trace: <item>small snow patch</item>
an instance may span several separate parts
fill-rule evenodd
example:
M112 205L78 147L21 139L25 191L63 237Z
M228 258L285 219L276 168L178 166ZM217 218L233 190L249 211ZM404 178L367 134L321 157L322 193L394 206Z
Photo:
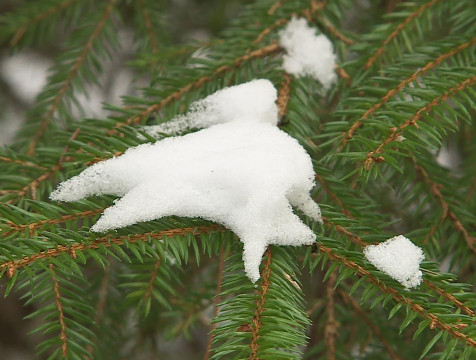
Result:
M322 83L324 89L329 89L332 83L336 80L335 65L335 57L332 44L324 34L316 35L316 29L309 27L306 20L302 18L293 18L288 24L285 29L279 33L280 36L279 43L287 52L283 58L283 66L285 71L298 77L305 76L310 76Z
M277 127L276 90L268 80L258 80L220 91L195 104L190 114L185 115L185 119L195 126L210 127L197 132L177 137L170 137L152 144L144 144L127 150L123 155L95 164L76 176L60 184L49 197L54 200L72 202L92 195L111 194L123 197L107 208L91 230L101 232L168 216L199 217L222 224L236 233L244 245L243 259L247 275L254 283L259 277L259 267L263 253L269 244L294 245L313 244L316 234L291 210L294 206L316 221L321 221L320 209L309 194L314 185L315 175L310 157L298 142Z
M399 235L377 245L369 245L364 250L365 257L378 269L384 272L405 286L407 289L416 287L422 283L422 273L419 267L424 258L424 254L421 248L415 245L406 237Z

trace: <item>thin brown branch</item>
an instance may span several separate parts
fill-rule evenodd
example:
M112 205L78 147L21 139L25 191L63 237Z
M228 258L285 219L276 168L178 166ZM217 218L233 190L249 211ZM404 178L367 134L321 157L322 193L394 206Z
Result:
M18 29L10 41L10 45L13 46L17 45L27 31L29 27L43 20L49 16L59 12L66 8L70 5L79 0L65 0L57 5L53 6L46 10L36 15L30 20L29 20Z
M159 269L161 262L161 257L159 256L154 265L148 284L148 286L143 296L143 300L147 300L147 299L151 298L154 287L154 283L157 277Z
M346 303L352 306L355 311L359 314L370 329L376 336L380 341L387 351L390 356L392 360L402 360L391 347L382 334L380 330L369 318L366 313L355 300L348 293L341 289L339 289L339 293Z
M6 162L9 163L15 163L20 165L25 166L33 167L41 169L45 169L45 167L29 162L16 159L12 159L2 156L0 156L0 161Z
M287 112L287 108L290 97L290 87L292 80L292 76L285 72L283 74L283 80L279 89L278 95L277 104L279 111L279 115L280 119L286 116Z
M320 175L316 173L315 177L318 182L320 183L322 187L335 203L337 203L342 210L343 213L348 217L352 219L354 219L354 218L351 212L347 209L343 203L328 186L324 179Z
M414 12L409 15L403 22L398 25L395 29L384 41L382 45L368 60L365 65L365 69L368 69L384 51L387 44L397 36L411 21L419 16L426 10L432 7L436 3L442 0L432 0L417 8Z
M293 17L305 16L309 20L319 11L323 9L326 5L328 1L319 1L313 0L310 2L310 6L296 13L294 12L285 18L281 18L277 20L272 24L266 28L257 36L253 42L253 44L257 45L267 36L271 33L277 28L288 23Z
M49 268L52 274L52 278L54 282L55 301L56 303L57 309L59 313L60 331L60 339L62 343L62 352L63 358L66 358L68 349L67 342L66 329L65 318L62 304L61 299L61 295L59 289L59 282L56 274L54 270L54 265L50 263Z
M220 296L219 295L222 290L223 272L224 268L225 252L225 246L226 245L222 244L220 250L219 260L218 273L216 295L213 300L213 318L217 317L219 309ZM208 342L206 351L204 355L203 360L208 360L210 355L211 348L213 340L213 330L217 327L216 323L213 323L210 330Z
M46 130L48 125L51 121L58 107L63 100L67 91L71 86L73 80L77 77L79 70L86 59L87 55L91 52L95 41L101 32L111 15L118 0L110 0L109 4L106 8L101 18L83 48L68 74L62 86L58 91L49 108L45 116L45 119L41 122L39 130L36 133L29 146L28 155L34 155L38 143Z
M467 244L470 249L476 254L476 237L470 236L468 232L457 216L451 210L447 202L444 198L440 191L442 185L432 180L429 175L423 167L418 164L415 158L412 158L416 171L421 175L425 182L429 185L431 192L432 196L438 201L443 209L443 214L442 219L447 217L453 224L457 231L461 233Z
M9 276L13 276L18 269L40 260L59 256L62 254L66 254L72 257L76 257L76 252L91 249L97 249L103 247L109 247L115 245L124 245L124 241L131 243L135 243L139 241L146 241L149 239L161 239L165 237L182 236L191 233L196 235L204 233L209 233L213 231L225 231L217 225L211 226L203 226L184 228L177 228L156 232L126 236L115 237L107 236L98 238L86 243L78 243L68 246L58 245L58 246L17 260L7 261L0 264L0 271L6 268Z
M152 25L150 18L150 16L145 3L144 0L138 0L138 4L141 10L142 14L149 38L151 47L154 53L158 53L158 45L157 38Z
M417 111L413 116L409 118L397 128L398 127L393 127L390 135L378 145L376 149L367 153L367 157L364 163L364 167L368 170L374 162L382 162L386 160L380 155L383 151L383 148L390 143L397 140L403 133L406 128L410 126L414 126L418 128L418 122L422 119L424 115L428 114L433 108L438 106L452 96L472 85L476 82L476 76L466 79L448 90Z
M383 293L391 294L394 300L409 307L413 311L414 311L422 317L431 321L431 328L439 328L449 333L453 337L465 343L469 346L476 348L476 340L461 332L454 329L457 328L441 321L438 316L427 311L420 305L413 302L410 298L400 295L397 290L381 282L358 264L344 257L334 253L331 248L329 248L321 244L317 243L319 250L327 255L331 260L340 262L345 266L355 271L358 275L367 277L368 281L376 285Z
M212 81L214 77L222 75L239 67L244 63L250 60L271 55L280 51L281 49L277 42L273 42L273 43L253 51L234 59L230 65L223 65L213 71L211 75L204 76L194 82L188 84L179 90L176 91L171 94L158 103L150 106L139 114L131 117L124 122L116 124L116 127L108 132L109 136L117 133L119 128L128 125L132 125L140 123L144 119L148 118L153 113L157 112L165 106L179 99L184 95L194 89L198 89L205 84Z
M424 283L430 288L435 291L446 299L452 302L458 306L463 312L472 317L476 316L475 315L475 312L464 304L451 294L436 286L432 283L429 281L425 280Z
M336 349L335 346L335 342L337 334L338 324L335 317L335 308L334 289L337 279L337 275L334 270L329 277L326 286L326 313L327 317L324 326L324 338L326 346L327 358L329 360L336 360L335 353Z
M354 41L347 37L343 34L334 26L326 19L321 16L317 15L316 18L319 23L325 28L329 31L330 35L331 34L338 39L348 45L351 45L355 43Z
M249 360L259 360L258 355L259 345L258 341L260 337L259 332L262 326L261 319L262 314L265 309L264 305L266 300L266 296L270 285L271 263L271 247L268 247L265 253L266 258L264 266L262 273L262 282L261 287L259 291L259 297L255 308L255 312L254 316L252 320L252 327L251 331L252 335L252 340L250 344L251 352Z
M276 11L279 8L288 0L278 0L268 9L267 14L269 15L273 15Z
M375 104L363 114L361 118L353 124L347 132L343 133L343 139L340 146L342 148L353 136L357 129L363 125L363 121L369 118L373 114L390 99L404 88L406 85L411 83L416 80L430 70L436 67L442 62L468 48L476 43L476 36L469 41L462 44L441 55L433 61L428 62L423 68L420 68L413 73L407 78L403 80L394 88L388 91L384 97L379 102Z

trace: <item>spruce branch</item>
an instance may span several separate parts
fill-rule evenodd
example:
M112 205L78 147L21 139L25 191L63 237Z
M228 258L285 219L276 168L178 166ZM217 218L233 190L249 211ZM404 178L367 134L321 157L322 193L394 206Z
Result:
M406 17L404 21L398 25L395 29L383 42L382 46L369 58L364 67L367 70L385 50L387 44L395 38L412 20L418 17L423 13L428 10L434 5L438 2L443 0L432 0L424 4L419 7L407 17Z
M423 68L419 68L408 77L403 80L394 88L390 90L383 96L379 102L375 104L364 113L359 120L353 123L349 130L344 133L339 147L341 148L346 145L348 141L352 138L357 130L362 127L364 123L363 121L367 119L372 115L389 100L406 86L416 80L430 70L434 69L436 67L441 63L475 44L476 44L476 37L474 37L469 41L465 42L443 54L439 56L434 60L427 63Z
M335 298L334 300L335 292L334 288L336 284L337 278L337 274L333 270L326 282L326 304L325 308L327 317L324 326L324 336L326 347L327 359L332 360L337 359L335 354L336 350L335 342L338 332L338 323L335 317Z
M158 43L156 35L154 31L153 26L150 19L150 15L147 6L146 2L143 0L138 0L138 4L140 8L142 14L149 38L151 47L153 53L157 53L159 49L158 48Z
M52 278L54 283L55 303L59 314L60 332L60 339L62 343L61 348L63 357L66 358L68 352L68 348L66 332L66 326L65 319L59 286L59 281L58 281L56 273L54 269L54 265L50 263L49 268L52 274Z
M471 86L476 82L476 75L466 79L451 88L435 98L425 106L420 108L411 118L409 118L402 124L398 127L391 128L391 134L385 139L373 150L368 152L363 166L368 171L374 162L384 162L385 158L381 155L384 151L384 147L390 143L396 141L403 133L406 128L410 126L414 126L418 129L418 122L434 108L445 102L451 97Z
M72 62L71 67L62 85L58 90L52 102L45 115L44 119L40 124L40 126L29 146L27 154L31 156L34 155L38 143L41 139L59 106L62 101L63 101L67 91L71 88L72 83L77 76L80 69L87 57L93 49L93 45L111 16L118 0L110 0L108 5L98 23L80 52L76 60Z

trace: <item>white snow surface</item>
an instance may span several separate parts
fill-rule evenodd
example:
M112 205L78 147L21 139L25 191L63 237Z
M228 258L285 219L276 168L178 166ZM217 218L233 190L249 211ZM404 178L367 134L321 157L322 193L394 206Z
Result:
M186 114L159 125L145 126L141 128L144 131L155 138L159 138L161 134L173 135L177 135L187 130L207 128L213 125L227 123L246 118L251 121L276 125L278 121L278 109L275 103L277 96L277 92L272 83L264 79L257 79L244 84L230 87L220 90L202 100L197 101L191 104L190 111Z
M422 273L418 267L425 257L422 249L414 244L407 238L401 235L398 235L378 245L370 245L364 248L364 256L378 269L384 272L402 284L408 289L416 287L422 283Z
M60 184L49 197L54 200L72 202L92 195L111 194L121 197L113 206L107 208L91 230L101 232L168 216L198 217L222 224L236 233L244 245L243 259L247 275L254 283L259 277L259 267L263 253L269 244L294 245L313 244L316 234L293 213L292 206L298 208L315 221L322 221L319 207L311 198L309 192L313 188L315 175L310 157L298 142L277 127L276 90L268 80L256 80L217 92L192 107L192 112L184 118L193 119L195 125L208 128L182 136L170 137L154 143L143 144L127 150L123 155L95 164L76 176Z
M336 81L335 64L335 56L332 43L324 34L316 35L316 29L310 27L304 18L293 18L279 34L279 43L287 52L283 57L283 67L285 71L298 77L309 76L321 82L325 90L329 89L332 83Z

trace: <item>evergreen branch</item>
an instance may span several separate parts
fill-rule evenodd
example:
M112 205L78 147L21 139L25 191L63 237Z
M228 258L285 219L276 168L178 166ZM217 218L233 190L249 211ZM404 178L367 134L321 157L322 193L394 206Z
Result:
M346 267L355 271L360 276L365 276L368 280L370 282L375 285L383 292L391 295L394 300L401 304L409 306L411 310L417 313L422 317L431 321L430 328L439 328L445 331L450 335L471 347L476 348L476 340L457 330L455 330L455 326L452 326L441 321L438 316L427 311L421 305L417 304L410 299L399 294L399 291L381 282L369 272L355 262L333 252L332 249L321 244L317 243L317 245L320 251L328 256L331 260L336 261L342 264Z
M6 268L8 276L12 277L19 268L26 266L39 260L55 257L66 254L74 258L77 251L83 251L89 249L98 249L102 247L109 247L115 245L124 245L124 241L131 243L135 243L141 241L147 241L147 239L161 239L165 237L181 236L190 234L198 235L204 233L208 233L219 230L222 231L218 225L212 226L201 226L185 228L178 228L166 230L158 232L153 232L141 234L122 236L116 238L108 236L97 238L87 243L76 243L69 246L59 245L55 248L49 249L46 251L42 251L32 255L24 257L18 260L7 261L0 264L0 271Z
M28 29L28 28L37 23L45 19L49 16L60 12L78 0L66 0L54 6L53 6L40 13L35 15L34 17L23 24L15 33L12 38L10 42L10 46L16 46Z
M383 52L385 49L386 45L398 35L411 21L419 16L426 10L430 9L433 5L442 0L432 0L422 5L418 8L406 18L403 22L398 25L395 29L384 41L381 47L369 58L364 67L367 70Z
M360 119L353 124L348 131L343 134L340 147L341 148L352 138L357 129L363 125L363 121L369 118L373 114L390 99L399 92L407 85L412 82L417 80L417 78L422 76L427 72L437 66L442 62L468 48L476 43L476 36L469 41L462 44L441 55L433 61L428 62L423 68L420 68L413 73L407 78L403 80L394 88L388 91L385 96L381 98L379 102L375 104L362 115Z
M250 344L251 353L248 360L260 360L257 356L259 348L259 344L258 341L260 337L259 332L262 325L261 316L265 308L264 306L266 299L266 295L268 291L270 285L271 263L271 247L268 247L265 253L266 259L262 273L262 282L261 287L259 291L258 299L256 304L254 316L252 320L252 340Z
M281 50L281 49L277 42L272 42L271 44L255 50L236 58L232 61L230 65L223 65L212 71L211 75L206 75L174 92L156 104L150 106L139 114L131 117L124 122L117 123L114 129L110 130L107 134L112 135L117 133L119 128L128 125L134 125L139 123L143 120L147 118L153 113L160 111L165 106L175 101L179 100L182 96L191 91L199 88L205 84L211 82L214 77L223 75L239 67L244 63L250 60L268 56Z
M392 360L402 360L391 347L382 334L379 328L375 324L375 323L371 321L365 312L358 303L355 299L342 289L339 289L339 293L346 303L352 306L352 307L362 318L367 325L371 330L377 337L385 348L390 356Z
M154 287L154 283L158 274L160 264L162 259L161 258L159 254L159 257L154 264L154 267L152 273L151 273L147 288L143 296L143 300L146 301L146 300L151 298L153 289Z
M156 36L151 22L149 13L147 10L144 0L138 0L138 4L141 10L144 21L150 41L151 46L153 54L158 52L158 44Z
M59 321L61 330L60 335L60 339L63 345L61 346L63 358L66 358L68 350L67 342L66 329L65 318L63 310L63 306L61 300L61 295L59 289L59 283L56 274L54 270L54 265L50 263L49 268L52 273L52 277L54 282L54 286L55 300L56 306L59 313Z
M9 163L13 163L18 164L24 166L33 167L41 169L45 169L45 167L35 164L31 162L8 158L3 156L0 156L0 161L6 162Z
M281 124L283 118L286 116L287 112L287 108L290 97L290 87L292 80L292 78L288 73L284 72L283 75L283 80L279 89L278 93L277 104L279 111L280 122Z
M34 155L36 147L43 135L52 119L52 118L58 107L63 100L67 91L70 87L73 81L77 76L80 69L87 56L92 50L93 45L98 36L99 36L107 21L110 17L118 0L110 0L109 4L106 8L101 18L83 48L76 60L73 64L62 86L58 91L51 105L46 113L45 118L41 123L39 128L31 142L28 149L28 155Z
M288 23L293 17L305 16L308 20L312 19L313 15L317 12L323 10L327 4L328 0L319 1L315 0L311 0L310 6L298 12L294 12L290 14L291 16L284 17L277 20L272 24L268 27L261 31L261 33L253 40L253 44L257 45L267 36L271 33L277 28Z
M337 334L338 324L335 318L335 309L334 288L336 284L337 274L333 271L330 275L326 284L326 312L327 318L324 327L324 338L326 346L327 359L331 360L335 360L335 350L336 352L335 343L335 339Z
M347 45L353 45L355 42L351 39L350 39L343 34L334 26L326 19L321 16L317 15L316 18L319 23L324 27L335 37L343 42Z
M438 183L433 181L423 167L418 164L415 158L412 157L416 171L422 176L424 180L429 186L431 190L431 193L433 196L440 204L443 209L443 214L442 219L448 217L453 224L457 231L462 234L469 248L476 254L476 237L470 236L468 232L459 219L450 208L447 201L444 198L440 191L442 185Z
M324 179L320 175L316 173L315 178L321 185L322 187L335 203L337 203L342 210L343 213L347 216L352 219L354 218L351 212L347 209L343 203L327 185L327 184Z
M279 8L288 0L278 0L268 9L267 14L269 15L273 15L276 11Z
M219 309L220 296L219 295L222 291L223 273L224 269L225 251L225 246L223 243L220 248L217 285L216 294L213 300L213 318L217 317ZM210 355L211 348L214 336L213 330L216 328L216 323L213 323L210 330L208 342L205 354L204 355L203 360L208 360Z
M475 312L471 309L465 305L451 294L445 291L441 288L437 286L435 286L432 282L425 280L424 283L430 288L435 291L446 299L452 302L458 306L463 312L472 317L476 316L475 315Z
M466 79L457 85L456 85L437 97L425 106L419 109L415 114L415 115L407 119L404 123L399 126L399 128L395 127L392 128L392 133L378 145L376 149L367 153L367 157L364 162L364 166L368 171L374 162L384 162L385 160L383 156L378 156L383 152L383 148L390 143L397 140L403 133L406 128L410 126L414 126L418 128L417 122L419 121L435 107L438 106L452 96L472 85L476 82L476 76Z

